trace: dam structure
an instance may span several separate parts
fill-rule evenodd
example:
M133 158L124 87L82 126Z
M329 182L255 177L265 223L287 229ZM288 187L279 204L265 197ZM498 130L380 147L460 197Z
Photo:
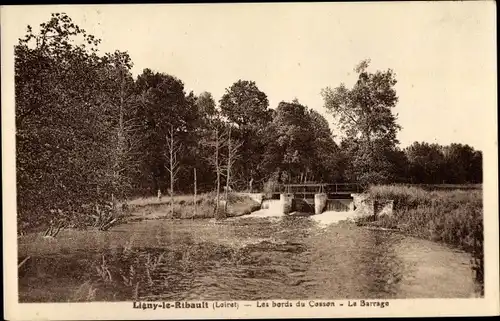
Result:
M261 204L261 210L256 215L285 215L299 216L318 215L324 213L345 213L349 212L357 216L372 216L377 217L383 215L392 215L393 211L393 200L373 199L366 190L368 190L363 185L355 183L306 183L304 184L284 184L275 186L272 190L265 193L241 193L249 196L257 202Z
M268 196L274 200L279 200L284 215L288 214L292 212L314 212L314 214L320 214L326 211L333 211L337 212L354 211L356 202L366 189L361 184L353 183L335 183L331 184L321 183L305 183L303 184L284 184L276 186Z

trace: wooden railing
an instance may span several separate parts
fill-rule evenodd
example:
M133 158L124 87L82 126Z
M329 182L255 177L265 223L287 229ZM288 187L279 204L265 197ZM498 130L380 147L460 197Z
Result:
M307 194L327 193L336 194L340 194L359 193L364 191L366 189L361 184L355 183L334 183L330 184L324 183L307 183L303 184L284 184L276 186L273 190L274 193L282 193Z

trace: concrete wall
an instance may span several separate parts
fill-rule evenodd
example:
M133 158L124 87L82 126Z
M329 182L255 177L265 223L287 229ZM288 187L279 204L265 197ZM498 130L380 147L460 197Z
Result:
M370 195L368 194L356 194L356 193L351 195L353 198L354 211L356 212L357 216L363 217L368 216L373 216L374 214L374 204L372 199L370 199Z
M353 197L354 209L358 216L362 217L371 216L381 217L386 215L391 216L393 213L393 205L394 201L392 200L378 199L374 200L369 194L352 194Z
M315 194L314 199L314 208L315 214L321 214L324 210L326 206L327 198L327 194L323 193L318 193L320 194Z
M237 193L235 194L243 196L247 196L249 197L255 201L260 204L262 204L264 194L262 193Z
M280 201L282 209L282 213L287 214L289 214L293 209L293 204L294 194L290 194L292 193L288 194L280 194Z

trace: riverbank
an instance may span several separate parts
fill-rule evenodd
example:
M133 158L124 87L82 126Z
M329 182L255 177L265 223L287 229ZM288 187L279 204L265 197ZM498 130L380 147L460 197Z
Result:
M39 235L29 235L19 241L19 257L31 257L19 270L19 301L24 302L43 302L173 300L251 300L280 298L297 299L314 297L319 299L380 298L386 299L405 298L474 298L474 284L468 265L470 256L437 243L388 232L367 230L350 223L331 224L322 229L309 217L262 218L243 216L222 221L219 225L212 219L145 220L117 226L106 232L65 230L55 239L46 239Z
M478 284L484 284L483 239L483 202L481 189L459 190L426 190L420 187L387 185L385 186L374 186L370 188L369 193L374 199L389 199L394 200L394 212L392 216L384 216L373 222L361 222L357 224L374 226L391 229L396 229L408 235L446 244L470 253L473 257L473 268Z
M186 212L176 212L177 209L193 210L192 195L178 196L174 199L174 214L180 218L170 219L170 199L133 199L129 204L130 220L107 231L66 229L53 239L44 238L40 233L26 235L18 240L19 261L28 258L19 270L20 301L25 302L109 301L130 300L176 300L180 298L223 300L229 297L252 300L258 297L275 297L298 298L312 295L326 299L360 297L387 298L452 298L476 296L475 284L469 265L471 257L468 253L451 249L445 245L405 235L411 233L393 233L378 229L360 228L353 223L349 212L328 212L308 217L292 217L281 214L279 201L264 204L263 209L244 215L260 205L247 196L230 196L231 218L217 222L213 218L213 211L198 211L199 215L207 215L207 219L190 219ZM198 208L212 206L210 194L199 198ZM394 220L401 214L397 210Z
M213 299L233 295L246 298L248 286L261 293L267 289L255 280L255 274L263 275L266 283L272 281L285 290L278 292L270 291L269 295L304 295L311 290L300 285L302 281L327 298L365 295L402 298L421 297L469 297L477 293L482 296L482 257L478 256L478 248L464 246L482 241L476 225L482 216L482 194L461 191L433 192L410 188L379 186L369 190L373 198L394 199L394 215L365 223L356 218L355 212L326 212L308 217L292 217L281 214L279 201L267 202L262 206L248 195L232 194L229 198L227 220L214 221L214 195L205 194L198 197L195 215L192 195L182 195L174 197L174 218L170 214L170 199L145 198L131 200L123 224L112 227L109 231L64 229L55 239L45 238L39 233L33 233L18 239L19 261L26 260L19 269L21 300L25 302L64 301L124 300L144 298L152 292L160 298L175 298L186 295L196 299L204 295ZM180 286L176 291L166 294L162 279L168 270L169 282ZM134 281L122 270L124 266L140 272ZM299 273L287 267L304 260ZM470 269L471 257L478 272L474 276ZM234 272L234 278L229 278L220 269ZM441 243L465 250L469 253L452 249ZM382 275L382 279L371 279L374 273ZM235 293L226 292L236 284ZM474 284L479 284L478 290L473 290ZM213 288L214 282L222 285ZM391 233L394 229L402 233Z
M141 198L132 200L128 202L130 217L126 220L159 219L166 219L170 218L179 219L203 219L216 217L216 197L214 193L208 193L206 194L198 195L195 204L193 195L175 195L173 201L173 217L171 211L170 197L163 197L160 201L157 197ZM236 217L249 214L259 209L261 205L250 197L245 195L229 194L228 197L227 211L224 217ZM222 196L219 211L223 218L222 210L224 201Z

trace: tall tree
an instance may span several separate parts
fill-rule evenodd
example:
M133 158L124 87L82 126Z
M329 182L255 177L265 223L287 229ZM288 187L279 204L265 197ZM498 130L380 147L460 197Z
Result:
M418 183L431 184L442 183L446 178L444 170L445 168L445 158L440 145L415 142L413 144L406 148L405 153L408 159L408 164L409 178L411 183Z
M306 107L297 102L288 103L281 101L276 110L274 119L269 127L268 136L269 139L266 154L266 164L269 171L277 170L278 181L293 182L302 173L306 171L311 162L310 156L313 152L313 147L311 143L313 139L313 134L310 130L307 120L307 111Z
M389 151L386 156L390 164L391 164L392 180L393 183L408 183L410 175L409 169L410 171L409 161L405 151L398 147L393 150Z
M410 183L423 184L435 184L450 183L454 184L477 183L482 183L482 155L480 151L474 150L471 146L453 143L447 146L443 146L436 144L431 144L423 142L415 142L404 150L407 160L408 175Z
M141 99L141 107L137 113L137 117L141 122L143 160L141 185L151 192L162 189L169 176L165 166L168 162L168 158L164 155L164 149L169 132L172 126L177 140L188 150L194 142L191 136L196 127L198 115L194 97L185 94L183 82L172 76L145 69L138 77L135 83L135 92ZM187 186L191 184L191 176L186 178Z
M313 109L309 109L306 119L311 132L313 135L313 139L311 143L314 147L313 152L311 156L312 160L310 167L310 171L311 175L308 176L309 179L314 181L331 182L340 182L344 180L344 161L340 149L334 140L334 136L329 127L328 121L323 116Z
M103 69L100 90L103 96L104 107L110 111L110 115L108 121L109 128L114 132L116 136L112 136L112 145L115 147L109 149L111 163L112 197L124 202L132 191L132 180L134 175L138 169L139 161L140 136L138 132L140 128L137 119L133 117L138 104L137 97L132 93L134 82L130 70L133 64L127 52L116 51L112 54L107 54L102 58L105 65Z
M242 146L240 151L241 157L241 161L236 164L242 174L242 180L249 181L255 176L261 176L263 155L265 148L264 140L265 130L268 124L271 120L271 112L268 108L269 104L266 94L259 89L254 81L239 80L232 85L221 98L220 103L221 114L231 123L237 126L234 130L234 136L242 142Z
M220 211L220 198L221 178L223 174L223 168L222 155L226 140L224 128L224 122L219 118L215 118L211 123L211 130L210 135L204 138L204 144L208 146L211 150L212 154L208 156L206 160L208 161L216 175L215 184L216 197L215 204L215 216L217 219L221 219L221 213L225 216L225 212Z
M207 166L206 160L213 156L213 152L210 145L205 144L207 139L204 139L212 136L213 127L213 123L219 116L219 112L216 108L216 104L211 93L207 92L203 92L196 97L195 105L197 110L199 121L192 136L194 142L192 152L188 155L192 156L190 160L193 167L196 168L197 174L197 183L199 182L200 189L206 191L211 191L213 188L213 183L215 180L215 175L211 166Z
M482 183L483 177L483 161L482 152L478 150L476 150L473 155L471 167L469 168L470 172L470 182L477 183Z
M196 105L200 114L204 116L205 117L199 117L202 119L209 120L216 116L217 113L215 101L211 93L207 92L203 92L197 97L196 101Z
M166 147L167 145L166 155L168 159L168 163L166 165L169 174L170 184L169 192L170 196L170 201L171 217L174 218L174 184L177 179L177 176L180 168L180 164L178 159L178 155L182 146L178 142L174 134L174 128L172 124L166 138Z
M393 151L397 143L396 135L400 127L396 122L396 116L392 111L398 100L394 87L397 83L394 73L391 69L384 71L368 72L369 60L364 60L354 69L358 76L358 80L350 90L343 84L333 89L328 87L322 90L325 107L335 118L337 123L348 139L357 145L351 149L355 154L349 155L352 161L352 168L353 178L364 183L380 183L390 181L390 165L386 155L389 151Z
M107 120L112 112L104 106L108 98L101 90L103 71L109 68L108 62L97 55L97 47L100 41L73 23L70 17L64 14L54 13L49 21L41 24L38 34L28 25L26 37L20 40L15 49L16 140L16 162L19 223L28 225L51 224L67 224L81 214L83 205L102 203L110 200L109 159L107 151L110 147L110 137L114 134L109 129Z
M302 105L295 99L293 102L281 102L276 109L271 123L266 133L267 143L264 158L264 164L268 173L275 173L274 178L280 181L296 182L313 181L335 181L342 180L343 165L339 148L334 141L331 131L325 118L317 112Z
M447 183L479 183L482 179L482 155L476 151L471 146L464 144L458 144L454 143L443 148L443 152L447 171Z

